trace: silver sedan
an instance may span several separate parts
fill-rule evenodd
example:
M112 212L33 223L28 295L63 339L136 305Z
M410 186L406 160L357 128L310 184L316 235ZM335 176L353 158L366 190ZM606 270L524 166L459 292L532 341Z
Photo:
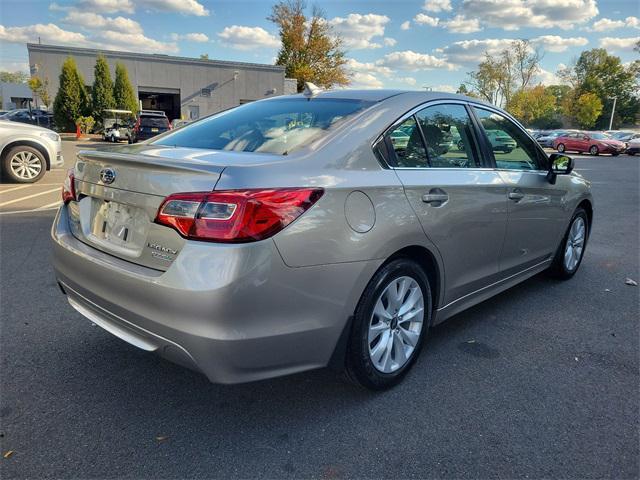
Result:
M127 342L204 373L212 382L231 383L252 381L328 366L344 368L353 380L373 390L394 385L408 372L425 343L430 327L544 270L562 279L570 279L580 267L592 223L593 205L589 183L573 171L573 159L561 154L547 155L520 125L506 112L472 98L435 92L373 91L318 91L310 88L304 94L278 97L240 106L136 145L80 153L63 191L63 202L52 229L56 277L71 306L98 325ZM487 132L500 131L514 148L497 152Z

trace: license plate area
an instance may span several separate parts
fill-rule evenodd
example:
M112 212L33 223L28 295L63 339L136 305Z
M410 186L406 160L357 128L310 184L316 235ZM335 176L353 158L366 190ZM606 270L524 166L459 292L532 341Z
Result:
M91 198L91 209L89 230L87 237L89 241L105 249L130 257L138 257L141 253L146 241L150 222L147 213L142 209L134 206L112 201L95 198Z

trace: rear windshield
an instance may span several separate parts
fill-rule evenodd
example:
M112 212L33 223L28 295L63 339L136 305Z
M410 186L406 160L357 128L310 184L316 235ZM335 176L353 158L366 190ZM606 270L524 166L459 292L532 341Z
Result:
M168 122L167 118L158 116L150 116L146 117L140 117L140 125L143 127L153 127L168 128Z
M327 99L287 98L246 104L212 116L185 127L157 140L152 144L219 150L285 154L300 146L316 139L339 122L370 106L373 102L349 99Z

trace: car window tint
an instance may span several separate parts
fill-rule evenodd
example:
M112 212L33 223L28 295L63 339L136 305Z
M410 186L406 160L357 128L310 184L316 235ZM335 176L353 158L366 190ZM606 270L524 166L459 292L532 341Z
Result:
M168 126L168 119L164 117L158 116L152 116L144 117L140 116L140 124L142 127L146 127L167 128Z
M483 128L484 133L493 151L497 168L519 170L546 170L546 158L531 139L514 123L502 115L487 110L473 107Z
M420 111L416 115L426 142L429 166L433 168L471 168L479 166L479 160L475 151L472 133L473 129L470 118L464 106L456 104L442 104L428 107Z
M396 166L402 168L423 168L429 166L421 134L416 122L415 117L411 116L396 127L387 134L396 156Z

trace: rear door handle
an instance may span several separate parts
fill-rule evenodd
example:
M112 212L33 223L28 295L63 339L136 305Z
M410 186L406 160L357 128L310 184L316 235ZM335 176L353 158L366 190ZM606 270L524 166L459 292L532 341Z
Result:
M508 193L508 198L517 202L524 198L525 194L524 194L521 192L517 191L513 191L513 192Z
M446 193L437 193L433 194L429 193L431 194L426 194L422 196L422 201L425 203L444 203L444 202L448 201L449 197Z

